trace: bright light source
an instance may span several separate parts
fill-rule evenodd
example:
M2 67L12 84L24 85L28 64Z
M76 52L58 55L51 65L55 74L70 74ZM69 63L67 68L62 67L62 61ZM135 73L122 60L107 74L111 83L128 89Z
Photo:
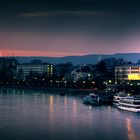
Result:
M140 80L140 74L128 74L128 80Z
M91 75L92 74L88 74L89 78Z

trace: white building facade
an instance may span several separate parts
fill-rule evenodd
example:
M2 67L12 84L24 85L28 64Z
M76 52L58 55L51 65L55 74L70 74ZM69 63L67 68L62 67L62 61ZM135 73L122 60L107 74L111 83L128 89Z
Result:
M22 76L23 78L21 79L25 79L26 77L27 76L31 73L35 73L40 75L46 73L48 77L49 76L52 76L53 74L53 65L49 64L45 64L43 63L39 64L29 63L24 63L26 64L21 64L17 66L17 76L20 72L20 75L22 72Z

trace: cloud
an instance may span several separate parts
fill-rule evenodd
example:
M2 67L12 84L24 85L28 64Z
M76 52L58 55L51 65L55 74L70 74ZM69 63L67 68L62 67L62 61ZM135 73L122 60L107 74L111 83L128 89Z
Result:
M27 13L21 14L21 16L26 17L35 17L44 16L48 16L49 13L47 12L36 12L32 13Z
M20 14L21 17L44 17L49 16L53 15L51 16L56 15L96 15L100 16L104 15L108 16L112 14L110 12L98 11L45 11L43 12L32 12Z

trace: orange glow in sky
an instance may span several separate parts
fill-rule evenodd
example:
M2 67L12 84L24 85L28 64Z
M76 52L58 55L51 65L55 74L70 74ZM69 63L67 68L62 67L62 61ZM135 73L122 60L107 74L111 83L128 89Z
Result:
M18 50L0 50L0 56L44 56L53 57L51 56L56 57L71 56L76 56L85 55L80 53L65 52L52 52L48 51L50 52L46 51L32 51Z

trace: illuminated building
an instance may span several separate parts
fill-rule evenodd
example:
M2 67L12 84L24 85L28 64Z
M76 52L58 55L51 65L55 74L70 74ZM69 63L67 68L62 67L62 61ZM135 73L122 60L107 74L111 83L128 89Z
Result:
M121 66L115 67L115 80L124 81L136 81L140 80L140 66L136 65L137 66Z
M20 79L26 79L26 75L27 76L31 74L36 74L41 75L46 74L47 77L49 77L53 75L53 66L52 64L42 63L24 63L26 64L21 64L17 66L17 78L20 76L18 76L19 74L22 78Z

